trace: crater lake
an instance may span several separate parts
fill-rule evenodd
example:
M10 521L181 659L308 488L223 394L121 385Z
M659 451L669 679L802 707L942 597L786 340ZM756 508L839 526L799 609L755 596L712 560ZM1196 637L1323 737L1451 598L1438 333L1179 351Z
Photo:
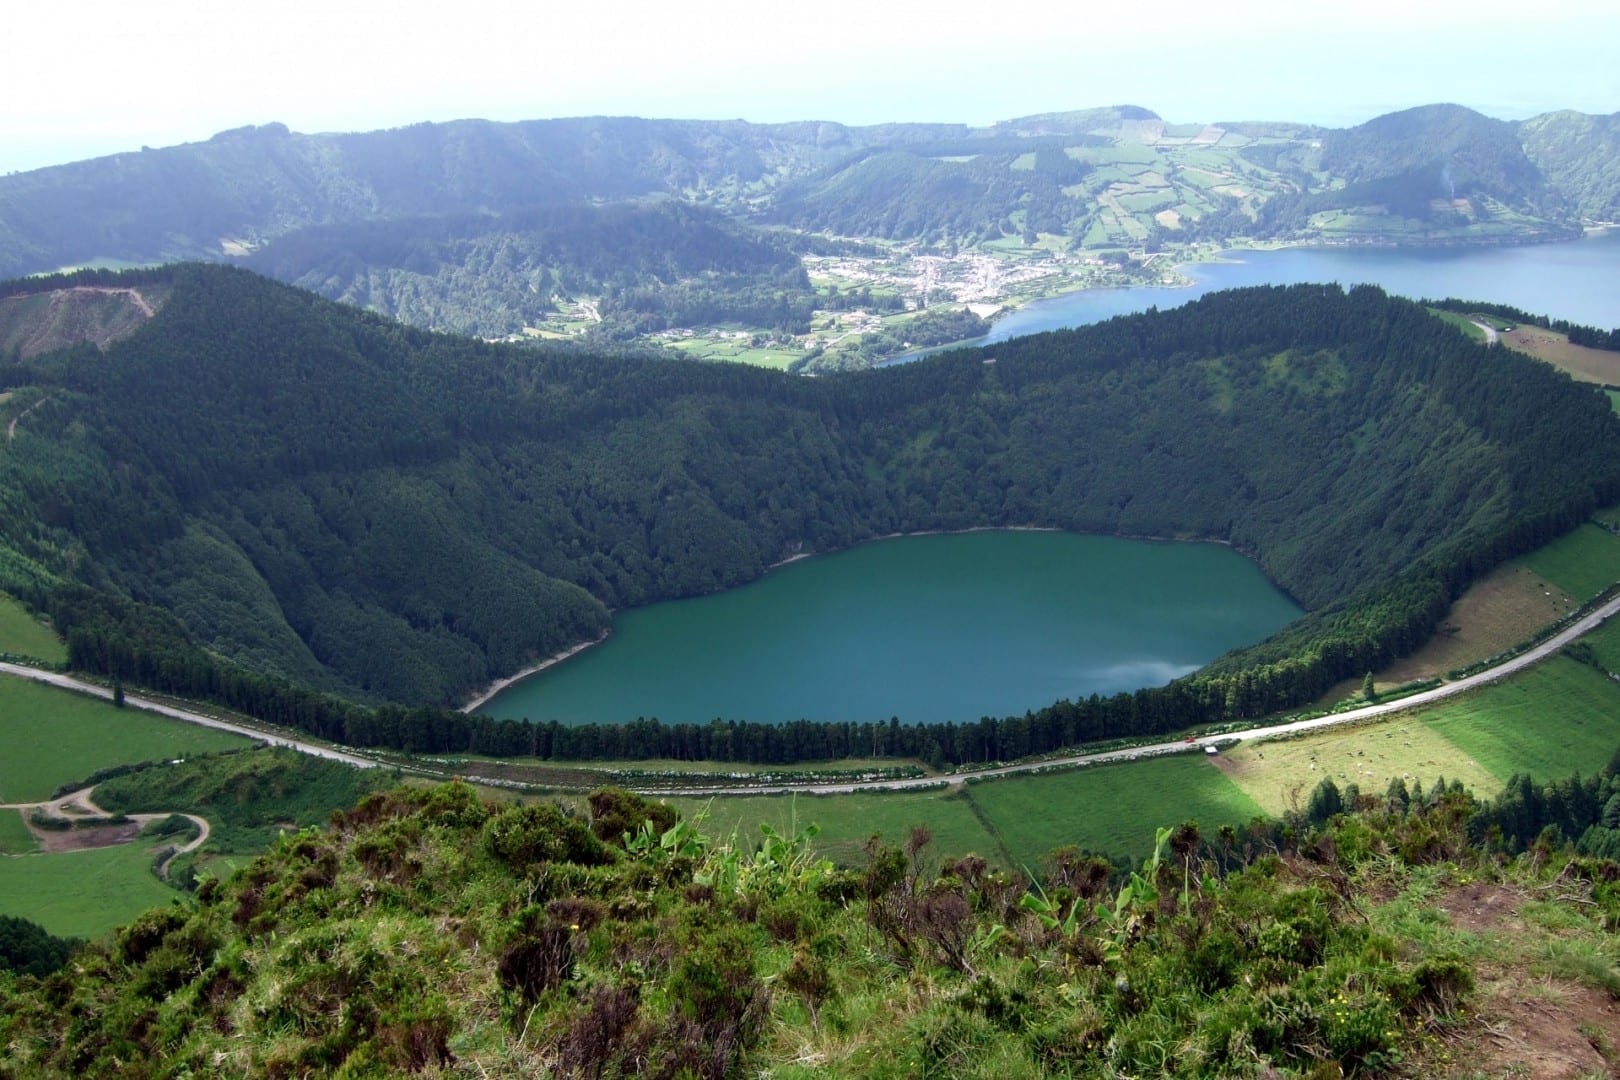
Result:
M1161 685L1237 647L1260 641L1302 614L1249 560L1224 545L1137 540L1041 531L990 530L893 538L784 565L749 585L719 593L618 612L609 639L502 691L478 709L489 715L569 724L614 723L656 717L666 723L703 723L716 719L778 723L794 720L966 722L1043 707L1057 700Z

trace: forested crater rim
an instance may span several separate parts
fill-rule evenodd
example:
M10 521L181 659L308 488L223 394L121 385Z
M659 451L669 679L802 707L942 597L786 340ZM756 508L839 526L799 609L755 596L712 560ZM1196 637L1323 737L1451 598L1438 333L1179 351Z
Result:
M443 709L494 679L602 633L611 609L728 589L798 551L843 549L883 534L1025 524L1087 534L1209 538L1233 543L1311 613L1269 640L1173 684L1152 724L1254 715L1301 700L1417 646L1466 584L1493 565L1563 531L1620 494L1620 438L1606 400L1531 359L1478 346L1416 305L1368 287L1257 287L1208 295L1187 305L848 377L806 379L741 368L483 343L411 329L233 269L191 265L105 278L174 283L160 315L103 354L50 354L5 370L6 386L44 400L0 468L0 489L16 509L0 527L0 586L56 619L76 666L178 691L276 703L310 693L339 695L301 722L353 742L385 737L349 719L384 701Z

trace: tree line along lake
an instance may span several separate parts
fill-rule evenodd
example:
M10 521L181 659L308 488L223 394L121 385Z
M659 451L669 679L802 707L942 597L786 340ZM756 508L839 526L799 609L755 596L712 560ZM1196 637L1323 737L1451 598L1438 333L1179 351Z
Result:
M1225 547L1019 531L898 538L791 564L737 590L617 613L610 639L507 688L479 708L491 716L569 723L613 723L654 716L669 723L730 719L777 723L791 720L963 722L1043 707L1056 700L1162 684L1235 648L1261 640L1301 614L1248 560ZM1233 253L1227 261L1184 267L1196 284L1181 288L1136 288L1076 293L1032 304L998 321L986 341L1085 324L1154 306L1168 308L1221 288L1327 280L1376 284L1402 296L1491 300L1608 329L1620 323L1620 233L1609 232L1562 244L1487 248L1317 248Z

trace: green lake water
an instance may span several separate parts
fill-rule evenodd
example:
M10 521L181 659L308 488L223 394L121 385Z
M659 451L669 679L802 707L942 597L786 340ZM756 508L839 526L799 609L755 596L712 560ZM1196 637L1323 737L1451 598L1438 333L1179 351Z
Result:
M617 723L648 716L675 723L730 719L777 723L801 718L828 721L964 722L1043 707L1061 698L1111 693L1162 684L1239 646L1257 642L1302 614L1249 560L1222 546L1022 531L896 538L790 564L747 586L714 595L619 612L610 639L504 691L480 710L492 716L569 723Z

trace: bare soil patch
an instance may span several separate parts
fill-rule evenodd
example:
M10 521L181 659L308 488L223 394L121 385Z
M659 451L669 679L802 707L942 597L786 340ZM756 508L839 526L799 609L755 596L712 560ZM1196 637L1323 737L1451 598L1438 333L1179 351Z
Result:
M89 826L58 830L37 828L29 821L29 828L40 841L41 850L47 853L56 853L95 849L128 843L137 838L142 827L139 822L131 820L120 824L100 826Z
M1526 896L1517 889L1489 882L1476 882L1451 890L1435 905L1447 914L1453 924L1462 929L1477 933L1522 930L1522 921L1517 913Z
M41 293L25 294L0 299L0 342L25 361L45 352L87 341L101 348L134 332L157 312L152 299L138 289L97 286L78 286Z
M1566 1080L1620 1075L1616 1048L1620 1046L1620 1007L1607 992L1565 980L1534 976L1523 967L1508 961L1480 966L1474 1019L1446 1039L1454 1064L1443 1071L1448 1075ZM1526 925L1518 911L1528 897L1521 889L1490 882L1476 882L1450 889L1437 903L1457 927L1475 933L1502 937L1505 954L1526 937Z
M1479 1007L1473 1022L1450 1039L1457 1066L1451 1075L1538 1080L1586 1080L1593 1077L1619 1076L1613 1049L1620 1045L1620 1009L1607 993L1557 980L1524 978L1516 972L1505 972L1480 986Z
M1620 352L1595 349L1569 343L1567 335L1533 326L1526 326L1501 334L1503 342L1513 348L1549 363L1565 371L1578 380L1609 385L1620 385Z

